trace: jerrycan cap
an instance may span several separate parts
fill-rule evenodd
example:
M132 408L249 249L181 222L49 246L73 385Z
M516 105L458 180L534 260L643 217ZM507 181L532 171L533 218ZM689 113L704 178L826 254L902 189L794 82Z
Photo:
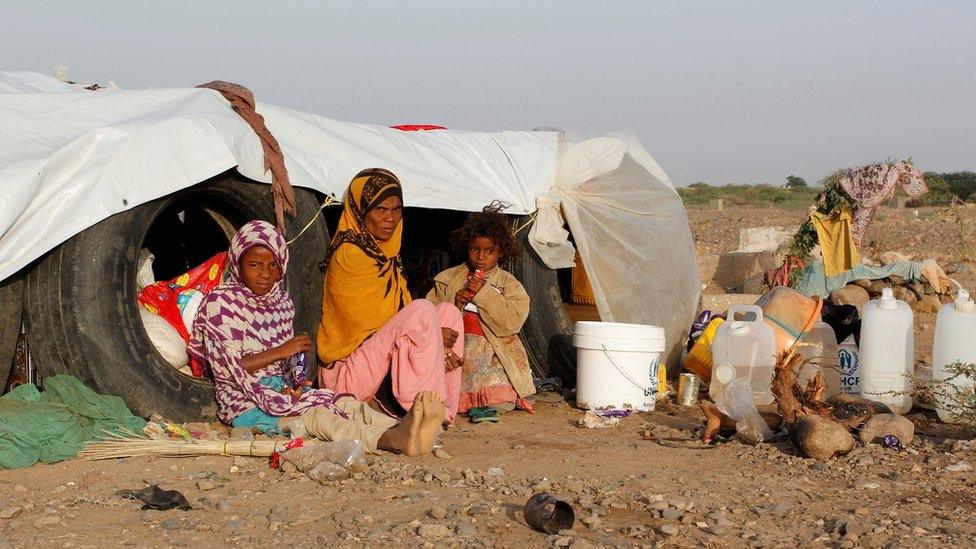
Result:
M713 373L718 381L723 384L729 384L735 377L735 368L731 364L722 364L715 368Z
M957 293L954 305L957 312L969 314L976 313L976 303L970 298L970 294L964 289L960 288Z
M885 310L891 310L897 308L897 301L894 297L892 287L886 287L882 289L882 295L879 301L878 305L880 309Z

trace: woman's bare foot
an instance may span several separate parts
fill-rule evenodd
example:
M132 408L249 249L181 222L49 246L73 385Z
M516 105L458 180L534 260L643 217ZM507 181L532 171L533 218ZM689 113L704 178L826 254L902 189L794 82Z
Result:
M432 391L422 391L417 397L424 405L424 414L420 431L421 445L425 452L432 451L435 440L437 436L441 431L446 415L446 409L442 398L439 393Z
M441 423L445 416L445 408L439 395L430 391L423 391L416 396L412 406L400 424L386 431L380 438L378 442L379 448L410 456L416 456L431 452L434 440L439 431Z

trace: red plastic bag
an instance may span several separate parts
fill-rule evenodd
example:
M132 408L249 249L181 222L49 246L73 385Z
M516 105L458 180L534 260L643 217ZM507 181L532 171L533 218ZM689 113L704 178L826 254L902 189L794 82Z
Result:
M157 282L144 288L137 296L138 303L149 311L162 317L183 337L184 341L188 343L190 339L190 334L184 322L181 304L191 295L199 292L205 296L221 282L227 261L227 252L222 252L215 255L200 265L170 281ZM190 366L195 376L202 376L205 369L195 360L191 360Z

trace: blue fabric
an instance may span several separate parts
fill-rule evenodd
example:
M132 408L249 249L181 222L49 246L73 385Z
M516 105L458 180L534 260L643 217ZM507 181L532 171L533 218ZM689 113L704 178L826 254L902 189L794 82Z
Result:
M862 279L878 280L892 276L898 276L909 282L920 282L922 278L922 263L907 261L897 262L887 265L878 267L868 266L861 264L856 265L851 269L832 277L826 277L822 260L817 260L804 268L795 287L796 290L808 296L816 295L826 299L834 291L855 280Z
M269 435L278 435L283 434L279 427L279 417L270 415L256 406L234 418L231 422L231 427L237 427L255 429ZM262 385L268 387L276 391L280 392L284 386L284 379L280 376L264 376L258 381Z

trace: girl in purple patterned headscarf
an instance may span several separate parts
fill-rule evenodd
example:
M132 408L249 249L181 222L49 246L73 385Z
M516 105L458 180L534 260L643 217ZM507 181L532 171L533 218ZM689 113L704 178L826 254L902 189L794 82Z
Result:
M307 334L294 335L294 304L283 286L288 257L287 245L281 233L271 224L263 221L251 221L241 228L231 242L227 265L229 278L206 297L195 318L188 353L209 368L213 374L219 419L234 426L252 428L271 434L279 434L298 419L306 432L327 440L360 439L371 452L381 448L409 454L429 452L443 416L443 403L429 394L402 424L373 410L346 394L286 386L283 377L285 360L297 352L310 352L311 340Z

